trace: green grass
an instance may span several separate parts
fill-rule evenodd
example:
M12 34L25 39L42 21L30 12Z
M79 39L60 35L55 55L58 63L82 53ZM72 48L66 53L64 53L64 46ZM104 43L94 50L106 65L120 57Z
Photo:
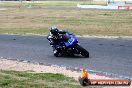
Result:
M0 73L0 88L82 88L79 83L72 78L68 77L63 76L65 75L60 74L44 73L35 73L27 72L11 71L5 71L1 70Z
M1 28L0 29L0 33L4 33L15 34L23 34L21 35L26 34L37 34L46 35L49 31L47 29L43 29L41 28L39 29L35 28L37 29L30 28L32 29L28 28L15 28L11 29L10 27L10 29L6 28L7 29Z
M100 35L119 36L132 36L132 10L125 10L127 11L121 10L120 11L114 10L99 10L83 9L65 8L61 7L57 8L52 8L48 7L48 8L43 9L39 9L17 8L10 8L6 10L1 11L0 18L0 33L4 33L23 34L27 34L31 33L36 34L46 34L50 31L48 29L51 25L55 25L60 29L66 28L67 29L75 34L80 35Z
M19 5L25 6L29 5L36 6L76 6L78 4L107 4L104 2L97 2L87 1L83 1L79 0L81 1L42 1L36 2L38 1L31 2L33 1L29 2L23 2L25 1L21 2L0 2L0 5L5 6L21 6Z

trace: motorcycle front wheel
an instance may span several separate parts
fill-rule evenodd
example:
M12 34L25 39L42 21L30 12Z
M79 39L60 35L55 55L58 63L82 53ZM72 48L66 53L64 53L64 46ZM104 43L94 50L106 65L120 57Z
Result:
M85 58L89 58L89 52L79 45L76 46L76 47L82 56L87 57Z

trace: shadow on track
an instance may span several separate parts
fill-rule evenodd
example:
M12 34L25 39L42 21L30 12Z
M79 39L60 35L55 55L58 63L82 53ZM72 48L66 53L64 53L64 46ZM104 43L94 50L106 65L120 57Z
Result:
M84 57L80 55L75 55L71 56L65 55L64 56L60 56L56 57L54 56L52 57L61 59L63 58L64 59L89 59L91 57Z

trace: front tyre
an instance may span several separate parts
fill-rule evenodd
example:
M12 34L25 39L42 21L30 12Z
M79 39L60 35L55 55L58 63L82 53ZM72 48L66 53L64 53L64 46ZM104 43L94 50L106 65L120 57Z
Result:
M77 45L77 48L81 55L87 58L89 58L89 52L79 45Z

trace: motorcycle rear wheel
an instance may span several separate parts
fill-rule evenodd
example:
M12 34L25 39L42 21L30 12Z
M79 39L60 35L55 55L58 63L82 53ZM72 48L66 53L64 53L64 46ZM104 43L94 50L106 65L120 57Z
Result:
M52 51L54 52L54 56L57 57L59 56L59 52L56 50Z

